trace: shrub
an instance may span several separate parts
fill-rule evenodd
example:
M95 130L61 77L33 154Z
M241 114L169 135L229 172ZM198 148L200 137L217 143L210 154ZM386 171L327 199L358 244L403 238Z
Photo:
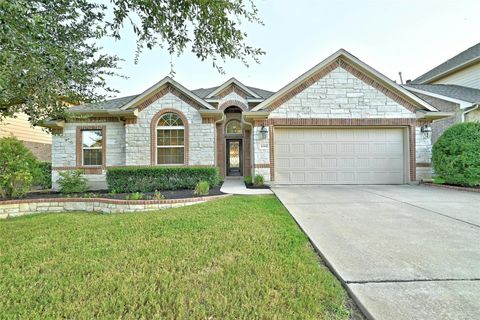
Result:
M153 192L156 190L194 189L197 183L201 181L206 181L211 186L217 186L219 183L219 175L218 168L214 167L122 167L120 168L109 168L107 171L107 182L109 190L115 190L118 192Z
M264 177L261 175L256 175L254 179L254 185L257 186L263 186L264 184Z
M38 163L34 155L25 147L21 141L13 137L0 138L0 197L5 198L20 197L26 194L31 188L33 179L39 175Z
M480 123L472 123L461 123L453 126L446 130L433 146L433 151L432 160L434 169L437 176L442 179L448 184L467 186L480 186Z
M207 181L202 181L198 182L195 188L194 193L196 195L208 195L210 187Z
M156 200L160 200L165 199L165 197L160 191L156 190L155 189L154 196L153 194L152 199Z
M33 182L34 185L39 187L42 189L51 189L52 184L52 180L51 176L52 174L52 169L51 171L52 166L50 162L39 162L38 164L39 172L38 176L36 178Z
M247 185L251 185L253 184L253 180L252 176L245 176L244 179L244 183Z
M144 195L140 192L135 192L129 195L126 195L125 199L128 200L140 200L144 199Z
M57 182L58 183L60 192L65 194L72 193L82 193L88 190L87 182L85 178L81 176L81 170L74 170L68 171L60 172L60 177Z

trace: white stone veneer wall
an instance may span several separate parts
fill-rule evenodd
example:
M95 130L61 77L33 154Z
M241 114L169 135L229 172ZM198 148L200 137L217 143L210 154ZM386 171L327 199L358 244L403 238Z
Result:
M188 165L214 165L215 161L215 135L214 124L202 124L202 119L197 109L186 103L171 93L167 94L154 102L143 110L139 112L137 123L126 125L126 165L150 165L150 131L151 121L155 114L163 109L175 109L181 111L188 120L189 132L189 154Z
M87 122L89 123L80 122L78 123L66 123L62 134L53 136L52 141L52 167L76 167L76 128L79 126L106 126L106 166L125 165L125 128L123 122ZM84 175L87 179L92 189L106 189L105 174L101 175ZM52 169L52 188L57 191L58 187L57 181L59 177L59 172Z
M338 67L324 77L289 100L270 113L269 118L288 118L293 119L312 118L416 118L415 114L393 100L380 91L368 85L364 82L342 68ZM259 133L260 127L256 127L254 137L254 149L255 163L269 163L269 139L259 139L260 135ZM269 178L269 169L260 168L256 168L254 173L263 175Z
M264 139L260 133L261 127L254 127L253 136L254 146L253 144L254 160L255 164L270 164L270 153L269 146L270 148L269 139L269 132ZM270 181L271 177L270 176L270 168L257 168L255 165L254 175L263 175L266 181Z
M416 163L431 163L432 151L432 147L431 138L424 135L421 131L421 127L416 127ZM432 167L417 167L417 180L426 179L430 179L432 175Z

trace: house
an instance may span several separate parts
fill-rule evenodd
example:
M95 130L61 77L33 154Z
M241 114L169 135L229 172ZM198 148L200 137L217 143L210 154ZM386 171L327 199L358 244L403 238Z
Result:
M480 42L472 47L460 53L436 67L410 82L404 87L414 94L423 99L441 111L454 113L454 116L437 121L432 124L432 142L434 143L446 129L456 123L480 120L480 109L478 108L480 104Z
M276 184L401 184L413 182L421 178L425 170L415 164L430 161L430 139L420 130L434 120L449 116L389 79L342 48L276 92L250 87L233 78L217 87L205 89L189 90L173 79L166 77L140 94L94 104L75 106L68 110L73 115L67 120L53 120L46 123L55 133L52 150L53 181L54 189L60 172L65 170L80 169L88 179L92 188L105 188L105 172L109 167L126 166L218 166L223 177L262 174L266 180Z
M13 136L22 141L25 146L41 161L51 161L51 154L52 136L40 127L33 127L28 120L28 115L21 113L13 117L4 118L0 123L0 138Z

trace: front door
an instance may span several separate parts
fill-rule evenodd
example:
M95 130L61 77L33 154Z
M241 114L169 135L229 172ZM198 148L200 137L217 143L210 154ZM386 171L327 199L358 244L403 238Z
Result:
M227 174L229 176L242 176L242 160L243 162L242 155L242 139L226 139L226 146Z

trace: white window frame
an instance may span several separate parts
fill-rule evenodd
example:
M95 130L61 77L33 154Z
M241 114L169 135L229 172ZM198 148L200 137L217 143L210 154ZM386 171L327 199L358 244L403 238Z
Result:
M91 167L99 167L104 165L103 162L103 156L104 158L103 151L104 153L103 146L104 143L103 138L104 140L103 130L101 129L82 129L81 132L81 139L82 153L81 158L82 162L82 166ZM98 131L101 133L102 139L102 145L99 147L85 147L83 144L83 132L85 132L86 131ZM102 150L101 163L100 165L94 164L96 165L89 165L85 164L84 154L84 150Z
M175 166L184 165L186 156L185 151L185 138L186 140L185 133L185 126L158 126L158 124L161 120L164 115L162 115L159 119L157 124L155 137L156 149L156 165L167 166ZM168 148L183 148L184 150L182 163L180 163L162 164L158 163L158 150L161 149L166 149ZM166 145L162 146L158 144L158 131L161 130L183 130L183 145ZM184 122L179 115L173 112L170 112L176 114L182 122L183 123ZM165 115L168 114L167 112Z

